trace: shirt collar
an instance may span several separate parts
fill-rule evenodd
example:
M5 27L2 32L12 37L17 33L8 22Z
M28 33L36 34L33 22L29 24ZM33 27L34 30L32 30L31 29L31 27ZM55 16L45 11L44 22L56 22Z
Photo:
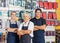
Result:
M29 23L29 19L26 23L24 21L23 24L28 24Z

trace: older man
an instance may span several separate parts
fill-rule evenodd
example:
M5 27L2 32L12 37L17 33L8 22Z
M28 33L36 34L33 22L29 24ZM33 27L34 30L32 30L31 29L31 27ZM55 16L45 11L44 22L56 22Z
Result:
M21 40L21 43L31 43L31 37L33 37L33 33L34 25L30 20L30 15L29 17L28 13L24 13L23 18L23 23L21 23L19 30L19 32L21 36L20 40L21 38L20 42Z

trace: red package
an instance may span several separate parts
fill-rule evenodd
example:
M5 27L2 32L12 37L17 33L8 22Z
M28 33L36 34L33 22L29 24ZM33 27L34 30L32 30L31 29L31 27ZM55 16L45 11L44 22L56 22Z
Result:
M40 9L41 8L43 7L43 2L39 2Z
M54 2L53 4L53 8L56 9L57 9L58 5L57 2Z
M44 2L44 9L48 9L48 2Z
M51 25L54 26L55 24L55 22L53 21L51 21Z
M55 11L53 14L53 19L56 19L57 17Z
M49 12L48 14L48 18L51 19L53 18L52 12Z
M42 13L41 12L40 17L43 17Z
M49 27L51 25L50 21L47 20L46 23Z
M43 12L43 18L46 19L46 12Z
M52 2L49 2L49 9L52 9Z

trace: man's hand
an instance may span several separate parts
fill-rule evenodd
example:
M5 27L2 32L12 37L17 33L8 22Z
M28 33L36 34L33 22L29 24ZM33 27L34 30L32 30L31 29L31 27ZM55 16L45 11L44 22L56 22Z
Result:
M18 31L17 33L19 36L24 35L21 31Z
M36 28L34 28L34 31L39 30Z
M29 30L25 30L25 34L30 34L32 32Z
M7 31L10 32L15 32L17 30L13 28L8 28Z
M36 25L33 27L39 30L45 30L46 26L47 25L36 26Z

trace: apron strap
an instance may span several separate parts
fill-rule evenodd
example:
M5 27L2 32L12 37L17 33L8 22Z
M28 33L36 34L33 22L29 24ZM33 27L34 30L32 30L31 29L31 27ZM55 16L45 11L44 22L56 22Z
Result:
M30 21L29 21L27 26L29 26ZM24 24L23 25L24 27Z

